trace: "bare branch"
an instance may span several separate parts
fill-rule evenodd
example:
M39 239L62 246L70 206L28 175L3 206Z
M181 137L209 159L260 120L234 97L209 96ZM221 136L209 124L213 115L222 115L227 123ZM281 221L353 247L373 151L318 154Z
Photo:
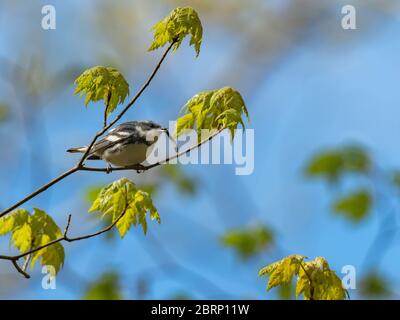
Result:
M65 178L79 170L77 167L73 167L56 178L47 183L29 195L25 197L10 207L4 210L4 211L0 213L0 218L4 216L20 206L22 204L33 198L46 190L55 184L59 182Z
M16 260L12 260L12 263L19 273L21 273L25 278L29 279L30 277L31 276L27 273L21 268L19 266Z

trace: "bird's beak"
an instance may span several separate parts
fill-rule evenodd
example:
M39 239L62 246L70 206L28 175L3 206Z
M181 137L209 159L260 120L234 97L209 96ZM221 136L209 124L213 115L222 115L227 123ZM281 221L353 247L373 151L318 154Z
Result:
M170 131L166 128L162 128L161 130L165 132L169 139L174 143L175 147L175 150L177 154L178 152L178 147L176 142L175 139L173 139L169 132Z

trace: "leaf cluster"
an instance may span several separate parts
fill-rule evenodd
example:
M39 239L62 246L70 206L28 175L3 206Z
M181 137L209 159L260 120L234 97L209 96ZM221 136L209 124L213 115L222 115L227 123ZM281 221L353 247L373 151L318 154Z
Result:
M183 107L181 111L184 115L178 118L176 125L175 136L179 136L187 130L190 129L196 129L200 140L203 129L210 131L226 128L230 130L232 140L234 136L234 131L240 123L244 129L245 126L242 117L243 112L248 119L248 112L241 94L236 90L230 87L224 87L218 90L212 90L200 92L191 98Z
M125 99L129 94L129 85L121 73L116 69L111 67L98 66L85 70L75 81L76 85L75 94L81 93L80 95L86 94L85 105L87 106L90 101L97 102L95 101L103 100L106 107L106 111L107 115L114 111L118 104L123 103Z
M178 49L186 35L191 35L190 44L194 46L197 56L199 55L203 31L202 25L197 13L192 7L178 7L172 11L167 17L155 24L152 28L154 35L154 40L148 50L151 51L159 48L165 46L166 43L174 43L174 51Z
M102 189L89 210L89 212L99 211L105 216L110 217L113 223L115 223L122 239L125 235L132 225L140 224L142 227L145 234L147 231L147 223L146 218L147 212L150 212L150 216L151 220L155 220L160 224L160 216L152 201L151 196L147 193L137 188L135 184L126 178L121 178Z
M228 232L221 237L221 241L225 246L233 248L238 254L241 258L246 259L251 257L260 253L269 247L273 245L273 234L271 230L265 226L257 226L244 229L235 229Z
M318 257L310 261L304 261L307 257L299 255L291 255L281 260L271 264L261 269L259 273L260 276L269 276L267 290L277 286L286 285L290 284L293 278L296 278L296 297L303 295L304 300L344 300L346 296L346 290L343 288L341 280L334 271L330 269L328 262L323 257Z
M354 173L361 175L367 175L371 169L371 159L365 150L358 146L352 145L348 145L340 148L333 149L316 154L309 162L306 168L307 175L311 177L323 177L329 184L336 183L347 174ZM373 197L370 191L366 188L358 188L350 192L335 200L332 205L332 210L346 217L353 222L358 222L365 218L371 209L373 204Z
M40 209L35 208L32 215L26 209L20 209L16 210L9 215L0 219L0 236L11 234L11 238L10 243L22 253L24 253L44 245L62 236L61 230L50 216ZM31 259L31 267L33 268L36 262L40 260L41 265L52 265L55 269L57 273L64 264L65 255L63 246L59 243L56 243L33 253Z

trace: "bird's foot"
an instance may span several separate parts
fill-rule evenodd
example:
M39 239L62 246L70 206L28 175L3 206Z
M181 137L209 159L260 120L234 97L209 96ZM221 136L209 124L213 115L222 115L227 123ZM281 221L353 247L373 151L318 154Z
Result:
M111 173L113 169L111 165L109 163L107 166L106 173L109 174Z
M139 174L144 172L145 170L145 166L144 166L140 164L139 164L135 166L136 170L137 173Z

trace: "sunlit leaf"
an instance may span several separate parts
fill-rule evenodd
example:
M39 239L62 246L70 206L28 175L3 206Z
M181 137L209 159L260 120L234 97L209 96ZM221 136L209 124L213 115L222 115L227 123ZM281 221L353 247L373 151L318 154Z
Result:
M105 215L112 217L112 223L116 222L116 226L119 231L121 237L123 238L132 225L140 224L145 232L147 231L147 225L146 216L149 211L151 220L155 220L160 224L160 217L158 211L154 206L151 197L148 193L138 189L135 184L126 178L122 178L110 184L101 190L94 202L89 210L89 212L99 211Z
M95 102L100 100L104 100L104 103L107 109L107 115L114 111L118 104L123 103L125 99L129 94L129 85L121 73L117 69L109 67L97 66L86 70L75 81L76 85L75 94L81 93L80 95L86 94L85 103L86 106L91 101Z
M303 295L304 299L309 300L343 300L346 296L346 291L342 286L341 280L334 271L330 269L328 262L323 257L318 257L311 261L305 261L306 257L298 255L292 255L267 266L260 270L259 276L269 276L267 291L276 286L289 285L295 276L296 278L296 296Z
M13 230L11 239L14 245L21 253L25 253L26 252L31 248L33 240L32 233L32 229L30 224L25 222L22 226L18 226Z
M267 266L261 269L258 276L262 276L266 275L269 276L269 282L268 280L267 291L274 287L279 285L291 283L292 277L298 274L301 262L306 258L300 255L291 255L281 260Z
M175 9L166 17L152 27L154 34L154 40L148 50L151 51L164 46L167 43L171 43L175 41L174 47L174 51L178 49L186 35L191 35L190 41L190 45L194 45L197 57L199 55L203 31L201 22L196 11L190 7L180 7Z
M50 216L40 209L35 208L32 215L26 209L20 209L16 210L9 215L0 219L0 235L5 235L11 233L11 243L22 253L37 248L61 237L62 235L61 230ZM64 249L60 242L40 250L32 253L31 267L33 268L36 262L40 261L42 265L52 265L55 269L57 273L63 265L65 257Z
M329 268L328 262L323 257L318 257L310 262L303 262L303 267L299 269L298 278L296 289L296 296L303 294L305 300L344 300L346 296L346 292L342 285L341 279L337 276L335 272Z
M242 118L243 114L248 118L248 112L243 99L239 92L230 87L225 87L218 90L206 91L198 93L189 100L182 109L184 115L178 118L174 136L179 136L184 133L188 129L196 129L198 134L199 140L204 139L202 136L202 130L207 130L210 135L214 130L229 129L233 140L234 131L239 124L244 128L244 122Z

